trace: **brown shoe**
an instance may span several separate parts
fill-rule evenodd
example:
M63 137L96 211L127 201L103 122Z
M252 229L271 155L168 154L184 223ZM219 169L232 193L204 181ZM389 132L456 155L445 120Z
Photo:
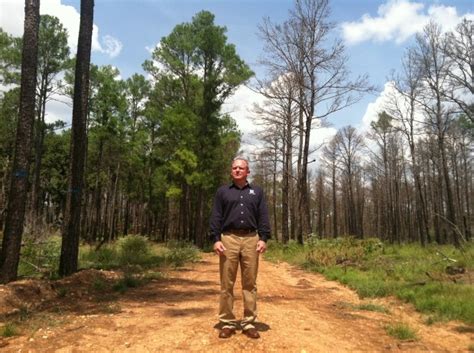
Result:
M260 338L260 335L258 331L254 328L250 328L246 330L243 330L243 333L248 337L253 339L257 339Z
M234 333L235 335L235 329L226 327L225 327L223 328L222 328L219 334L219 338L230 338Z

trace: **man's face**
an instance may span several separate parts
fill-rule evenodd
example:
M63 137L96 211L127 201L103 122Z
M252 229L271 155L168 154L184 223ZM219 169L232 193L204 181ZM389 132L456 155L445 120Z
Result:
M234 182L241 182L246 180L247 176L249 173L249 169L247 164L246 161L242 160L237 160L233 161L232 166L231 175Z

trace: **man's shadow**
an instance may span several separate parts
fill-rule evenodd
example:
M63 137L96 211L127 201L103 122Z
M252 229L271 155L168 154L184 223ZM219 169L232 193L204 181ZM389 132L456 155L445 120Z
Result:
M253 324L257 331L261 332L265 332L271 329L271 328L268 324L261 322L255 322L251 324ZM215 330L216 329L217 329L221 330L225 325L225 323L220 322L214 325ZM242 322L238 321L237 326L237 330L242 330L241 323Z

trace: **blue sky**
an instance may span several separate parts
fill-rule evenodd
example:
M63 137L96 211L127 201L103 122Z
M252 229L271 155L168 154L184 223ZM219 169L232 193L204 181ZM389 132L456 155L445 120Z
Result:
M256 63L262 54L262 44L257 35L257 27L264 17L268 17L275 23L280 23L287 19L289 10L293 5L293 1L287 0L96 0L94 19L95 26L92 62L100 65L111 64L119 69L124 79L135 73L142 73L141 64L151 56L150 51L162 37L168 35L176 24L191 21L193 15L202 10L208 10L216 15L215 24L227 26L228 41L236 45L238 53L260 77L265 73ZM357 104L330 118L331 127L315 132L314 143L335 133L336 129L349 124L362 128L373 118L382 103L385 84L391 70L397 69L405 49L428 20L434 19L449 31L463 16L474 20L474 2L469 0L332 0L330 4L332 11L331 20L338 24L334 33L344 40L350 60L349 67L354 75L368 73L372 84L380 88L379 94L367 96ZM76 44L79 19L79 0L41 0L41 12L58 16L69 30L71 48ZM226 107L234 116L244 134L244 141L250 139L250 132L255 129L249 111L251 104L262 100L247 89L241 88ZM24 2L20 0L0 0L0 27L17 36L22 35L23 8ZM49 108L49 119L70 120L70 111L59 103L52 103Z

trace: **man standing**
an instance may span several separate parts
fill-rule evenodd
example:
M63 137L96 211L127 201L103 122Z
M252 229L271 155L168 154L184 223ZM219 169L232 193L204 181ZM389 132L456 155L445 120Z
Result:
M270 226L267 207L262 189L249 183L246 178L250 172L247 159L238 157L233 160L231 173L232 183L219 188L215 196L210 223L211 236L214 242L214 250L220 257L220 277L221 287L219 311L219 319L223 326L219 334L219 338L229 338L236 332L237 321L233 313L233 307L234 299L233 290L239 265L241 269L243 297L244 303L244 316L241 322L241 326L244 334L251 338L260 338L259 333L253 325L257 315L256 307L257 295L256 281L257 277L259 254L265 253L267 240L270 236Z

